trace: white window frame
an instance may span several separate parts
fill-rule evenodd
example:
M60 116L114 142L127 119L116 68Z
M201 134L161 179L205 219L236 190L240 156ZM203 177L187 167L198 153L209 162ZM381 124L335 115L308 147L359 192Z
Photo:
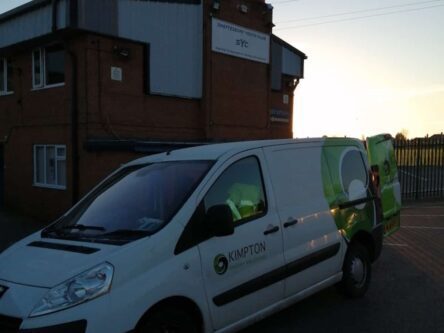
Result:
M44 49L42 48L37 48L39 49L34 49L32 52L32 83L33 89L36 89L43 88L44 84L44 64L43 57ZM35 62L34 56L35 52L39 52L39 57L40 57L39 61L40 67L40 74L39 76L40 80L40 84L36 84Z
M65 85L65 82L58 83L52 84L46 84L46 49L45 47L41 47L33 50L31 55L32 59L32 90L38 90L51 88L63 86ZM34 55L35 52L39 52L39 57L40 57L39 61L40 65L40 72L39 76L40 78L40 84L36 84L35 62Z
M67 152L66 145L37 144L33 145L33 163L34 167L33 178L33 186L54 189L62 190L66 190L66 185L52 184L48 184L46 179L47 175L47 164L46 153L48 148L54 148L55 160L55 180L57 183L58 176L58 172L57 161L66 161L66 154ZM43 148L44 153L43 155L44 163L43 168L44 182L37 182L37 148ZM58 148L63 148L65 151L65 156L61 157L58 156L57 151ZM64 167L67 168L66 162ZM66 174L67 169L64 173ZM67 179L64 180L67 182Z
M5 90L0 90L0 96L9 95L13 94L15 92L11 90L9 90L8 83L8 59L6 58L0 58L0 66L3 66L3 77L0 77L0 80L3 80Z

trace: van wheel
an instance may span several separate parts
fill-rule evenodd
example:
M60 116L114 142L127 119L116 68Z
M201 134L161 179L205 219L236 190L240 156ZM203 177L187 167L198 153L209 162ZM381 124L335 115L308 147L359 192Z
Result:
M194 322L193 317L189 315L186 311L176 308L169 308L167 309L161 309L154 312L148 317L142 325L138 332L141 333L198 333L199 331L197 324Z
M371 278L371 264L368 249L359 243L352 243L347 251L343 267L343 278L339 285L339 288L346 297L355 298L363 297L368 289Z

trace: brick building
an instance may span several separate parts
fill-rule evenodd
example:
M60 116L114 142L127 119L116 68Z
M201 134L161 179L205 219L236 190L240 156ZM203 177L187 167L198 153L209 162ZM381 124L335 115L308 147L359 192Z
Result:
M259 0L35 0L0 16L0 203L41 218L53 218L68 208L101 179L120 164L139 156L192 145L217 141L292 137L293 92L303 74L304 54L272 34L272 7Z

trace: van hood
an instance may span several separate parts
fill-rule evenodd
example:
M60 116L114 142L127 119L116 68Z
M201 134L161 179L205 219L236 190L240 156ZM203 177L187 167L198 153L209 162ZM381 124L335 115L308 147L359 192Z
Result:
M123 247L122 246L62 240L58 239L41 238L34 235L26 238L19 242L0 254L0 280L8 281L19 284L40 287L51 288L89 269L102 263L114 253Z

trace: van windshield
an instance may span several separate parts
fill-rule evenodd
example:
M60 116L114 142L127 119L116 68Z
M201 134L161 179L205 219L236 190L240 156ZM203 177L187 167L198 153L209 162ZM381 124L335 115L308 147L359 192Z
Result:
M212 161L180 161L176 162L165 162L127 167L121 170L109 178L100 186L83 199L73 210L43 231L41 236L46 237L108 243L126 243L155 233L170 221L191 194L212 165Z

